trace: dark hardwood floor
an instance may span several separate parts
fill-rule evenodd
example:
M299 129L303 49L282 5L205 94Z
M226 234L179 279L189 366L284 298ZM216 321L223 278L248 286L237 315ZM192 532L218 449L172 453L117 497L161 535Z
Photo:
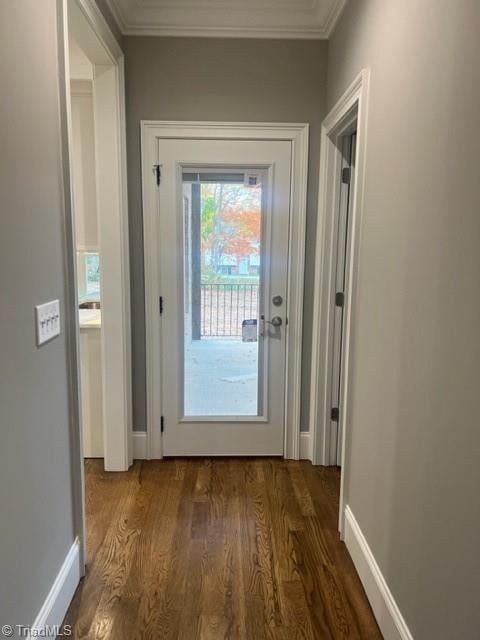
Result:
M125 640L161 639L192 640L251 639L381 639L380 634L357 574L337 531L339 470L314 467L308 462L295 462L278 459L174 459L160 462L136 462L128 473L104 473L101 460L86 461L86 492L88 572L79 587L64 622L74 627L74 638Z

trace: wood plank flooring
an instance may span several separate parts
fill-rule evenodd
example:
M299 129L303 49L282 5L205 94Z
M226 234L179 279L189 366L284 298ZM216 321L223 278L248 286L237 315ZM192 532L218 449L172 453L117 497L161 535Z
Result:
M351 560L337 533L339 470L312 466L309 462L296 462L277 459L175 459L137 463L126 473L105 473L102 460L86 460L86 493L88 574L79 587L64 622L73 626L75 638L126 640L215 640L378 639L382 638Z

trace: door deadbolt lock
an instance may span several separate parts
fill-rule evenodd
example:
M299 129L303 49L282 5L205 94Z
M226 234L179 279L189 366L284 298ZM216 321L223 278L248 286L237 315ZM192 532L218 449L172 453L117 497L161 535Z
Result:
M283 302L283 300L282 296L278 295L277 295L272 298L272 303L276 306L281 306Z

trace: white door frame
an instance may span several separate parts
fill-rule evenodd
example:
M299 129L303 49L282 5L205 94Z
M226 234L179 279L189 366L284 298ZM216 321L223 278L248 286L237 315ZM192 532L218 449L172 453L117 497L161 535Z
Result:
M73 31L93 65L93 94L95 129L95 145L97 201L99 216L99 245L102 263L101 276L102 304L102 359L104 450L104 463L106 471L123 471L128 469L133 460L132 441L130 299L127 188L124 63L123 52L94 1L88 0L62 0L66 105L66 153L68 161L68 181L65 187L69 192L69 207L72 217L70 233L71 237L67 243L67 262L73 261L73 281L74 296L69 296L69 304L75 306L70 311L74 318L76 352L78 357L79 330L77 301L76 252L72 179L72 130L70 96L70 76L68 42L69 30ZM81 442L77 449L83 467L83 448ZM74 436L81 439L81 420L79 420L79 433Z
M364 68L323 121L322 125L319 200L319 212L316 243L315 277L310 409L310 430L312 434L313 464L337 465L331 456L330 438L331 368L333 341L332 333L335 289L335 268L336 246L335 220L338 213L340 178L342 162L341 146L343 137L356 121L357 137L356 166L346 259L346 293L344 305L344 321L340 389L340 425L342 436L342 451L339 529L342 536L344 529L344 500L345 478L348 473L346 453L351 429L349 422L351 397L352 361L354 349L353 333L360 248L360 234L364 195L369 71Z
M300 439L300 401L305 238L309 124L189 122L141 121L141 128L145 290L147 402L147 441L146 454L149 459L161 459L163 454L160 426L162 412L160 392L161 386L161 321L159 313L160 280L159 273L158 189L152 167L158 163L158 140L162 138L233 140L290 140L292 147L291 203L291 217L289 233L289 252L287 296L287 348L285 414L285 437L284 458L299 459Z

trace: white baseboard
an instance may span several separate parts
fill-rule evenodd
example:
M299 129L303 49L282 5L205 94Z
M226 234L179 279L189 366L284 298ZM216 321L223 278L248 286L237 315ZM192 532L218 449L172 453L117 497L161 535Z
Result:
M81 577L79 546L79 541L77 537L70 549L43 605L27 637L29 639L37 638L42 631L46 631L49 628L59 628L63 621Z
M147 433L144 431L135 431L132 433L133 447L133 460L142 460L147 459Z
M147 433L144 431L133 431L132 435L133 447L133 460L142 460L147 459ZM300 440L299 455L300 459L312 460L312 456L311 443L312 441L310 432L300 432Z
M378 624L385 640L414 640L412 636L369 546L348 504L345 509L345 543L351 556L362 583Z
M300 432L300 437L299 456L301 460L312 460L312 440L310 432Z

